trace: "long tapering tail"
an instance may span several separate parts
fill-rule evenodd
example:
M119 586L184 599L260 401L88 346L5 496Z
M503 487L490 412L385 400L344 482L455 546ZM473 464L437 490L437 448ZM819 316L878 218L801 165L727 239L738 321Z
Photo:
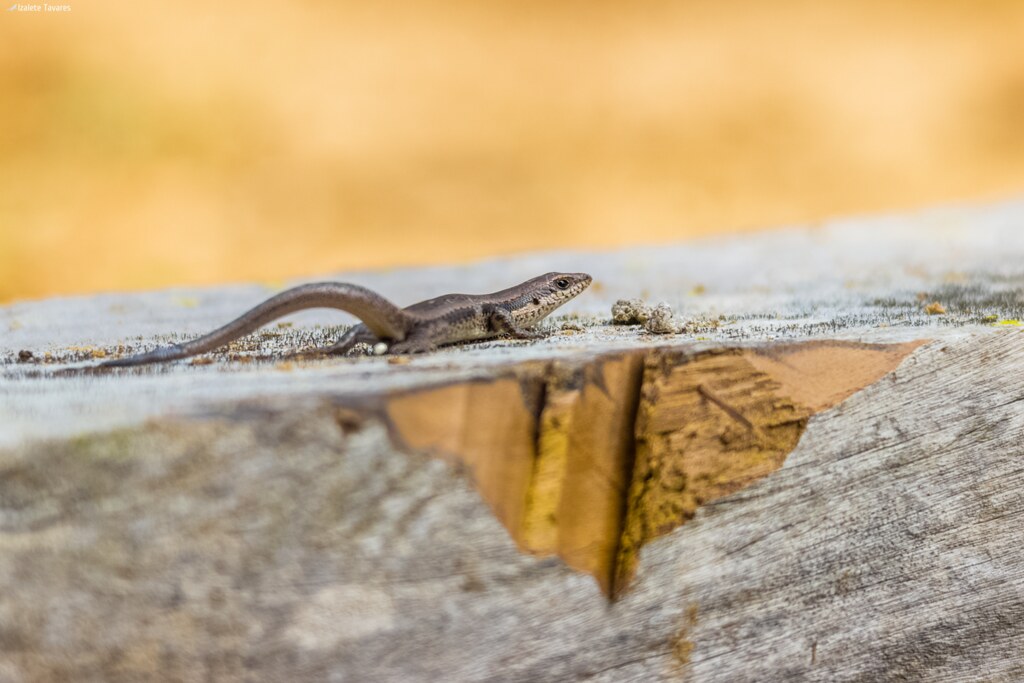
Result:
M250 333L272 321L299 310L315 308L333 308L342 310L359 317L370 331L382 339L397 341L404 339L409 329L409 315L380 295L368 289L354 284L325 282L298 286L280 293L258 305L231 322L197 339L181 344L158 348L146 353L100 363L101 367L123 367L170 361L188 357L215 349Z

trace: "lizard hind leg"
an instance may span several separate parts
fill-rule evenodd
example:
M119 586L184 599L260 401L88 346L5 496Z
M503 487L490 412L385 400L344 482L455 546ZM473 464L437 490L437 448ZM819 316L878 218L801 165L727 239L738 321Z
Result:
M405 339L390 344L387 353L391 355L412 354L425 353L435 351L438 345L431 341L424 335L419 335L413 334Z
M364 325L358 324L351 328L333 345L320 350L321 353L329 355L342 355L346 354L358 344L363 343L372 346L381 340L367 328Z

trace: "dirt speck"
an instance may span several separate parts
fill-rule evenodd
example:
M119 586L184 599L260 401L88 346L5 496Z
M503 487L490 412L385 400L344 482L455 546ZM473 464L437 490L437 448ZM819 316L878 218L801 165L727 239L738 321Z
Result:
M650 311L648 318L644 325L646 331L653 334L673 334L678 332L680 328L673 321L673 312L671 307L667 303L661 302Z
M612 323L618 325L641 325L646 323L651 314L652 310L650 306L642 299L619 299L612 307Z

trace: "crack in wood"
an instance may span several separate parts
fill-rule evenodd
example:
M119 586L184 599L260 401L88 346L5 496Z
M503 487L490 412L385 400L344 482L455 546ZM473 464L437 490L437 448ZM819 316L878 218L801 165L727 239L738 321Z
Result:
M714 403L734 419L742 424L752 432L757 432L756 427L748 419L709 389L703 383L697 386L697 391L703 396Z

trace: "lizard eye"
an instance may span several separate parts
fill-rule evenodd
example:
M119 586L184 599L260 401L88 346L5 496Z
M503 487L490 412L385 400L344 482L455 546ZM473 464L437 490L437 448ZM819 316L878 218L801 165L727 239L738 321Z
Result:
M568 280L564 278L561 278L555 281L555 285L560 289L564 289L568 288L569 284Z

